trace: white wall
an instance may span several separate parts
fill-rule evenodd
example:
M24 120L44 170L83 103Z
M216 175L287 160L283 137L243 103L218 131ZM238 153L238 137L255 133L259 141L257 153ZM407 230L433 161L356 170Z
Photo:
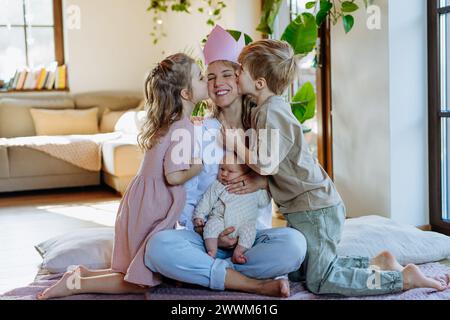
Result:
M415 225L429 224L428 195L428 167L427 84L427 6L426 1L418 0L396 0L389 3L390 46L389 45L390 65L390 124L391 128L390 137L391 148L390 152L391 164L391 216L400 222L409 222Z
M357 14L355 27L349 34L345 35L341 23L332 29L332 64L334 169L336 184L347 205L348 215L352 217L373 214L390 217L396 221L418 226L428 224L427 110L426 3L421 0L378 0L374 3L380 6L382 15L381 30L369 30L366 26L367 13L361 11Z
M166 14L164 22L168 36L155 46L150 35L152 28L152 15L145 11L150 1L140 0L64 0L65 18L67 22L67 8L71 5L78 5L81 11L81 29L68 29L65 22L65 55L69 70L69 84L72 93L97 90L119 90L142 91L143 81L146 71L165 56L169 54L198 47L198 43L209 33L211 27L207 26L205 18L198 14ZM223 27L241 30L258 39L259 35L255 30L259 20L261 9L261 0L228 0L220 23Z

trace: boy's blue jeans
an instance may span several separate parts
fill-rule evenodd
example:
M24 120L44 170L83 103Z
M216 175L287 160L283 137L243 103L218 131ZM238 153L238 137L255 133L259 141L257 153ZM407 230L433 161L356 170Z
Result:
M289 226L301 232L307 240L307 256L305 261L306 285L309 290L316 294L329 294L345 296L361 296L385 294L403 291L403 277L401 272L395 271L381 271L369 266L369 258L363 257L338 257L336 251L340 241L345 219L345 207L342 203L333 207L313 211L285 214Z

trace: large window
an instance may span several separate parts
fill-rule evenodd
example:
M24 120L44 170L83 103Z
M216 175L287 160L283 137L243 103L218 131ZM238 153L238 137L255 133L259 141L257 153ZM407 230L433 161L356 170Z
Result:
M450 130L450 19L450 0L428 0L429 11L428 13L429 23L428 38L429 46L429 139L430 171L430 221L433 229L450 234Z
M64 64L63 49L61 0L0 0L0 80L9 81L14 75L16 70L27 67L31 69L41 67L45 67L53 61L57 61L59 65Z

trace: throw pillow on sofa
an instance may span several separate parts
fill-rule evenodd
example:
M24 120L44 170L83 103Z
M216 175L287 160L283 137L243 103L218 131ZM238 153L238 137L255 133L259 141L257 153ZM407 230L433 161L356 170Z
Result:
M107 107L103 113L100 123L100 128L99 128L101 133L106 133L113 132L116 124L117 122L127 111L112 111L108 108Z
M130 134L135 135L139 134L144 123L146 118L146 111L126 111L120 118L117 122L115 126L115 131L119 131L125 134Z
M92 109L80 110L67 109L61 110L37 109L30 109L31 116L32 116L36 131L37 136L50 135L67 135L90 134L94 134L98 133L98 122L97 118L98 108L90 108Z

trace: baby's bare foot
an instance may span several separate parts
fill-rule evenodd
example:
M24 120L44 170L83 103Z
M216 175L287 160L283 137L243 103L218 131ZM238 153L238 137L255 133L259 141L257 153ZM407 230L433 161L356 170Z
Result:
M256 293L263 295L275 297L280 297L285 298L290 296L290 286L288 280L284 279L280 279L276 280L271 280L263 281L260 286L260 288Z
M388 251L383 251L378 255L371 260L371 265L373 265L378 266L381 270L390 271L402 271L404 268L398 262L394 256Z
M233 253L232 259L231 259L233 263L239 264L243 264L247 263L247 259L245 255L244 255L245 253L248 249L240 245L237 245L234 250Z
M75 294L79 288L71 288L73 283L77 281L71 277L76 277L79 279L80 276L74 272L66 272L60 280L55 284L37 295L37 299L41 300L45 300L49 299L69 296Z
M425 276L417 266L412 264L408 264L404 269L402 273L403 275L403 290L408 290L416 288L432 288L441 291L447 289L448 281L446 286L440 281Z
M233 263L238 264L245 264L247 263L247 259L244 254L236 254L234 253L231 260L232 260Z

